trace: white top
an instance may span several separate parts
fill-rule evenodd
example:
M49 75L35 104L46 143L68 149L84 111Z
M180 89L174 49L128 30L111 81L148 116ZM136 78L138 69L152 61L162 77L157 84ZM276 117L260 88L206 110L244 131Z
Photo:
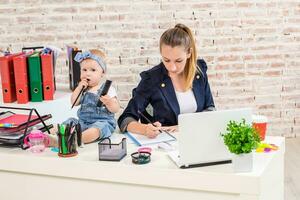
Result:
M177 99L179 104L180 110L180 114L187 113L192 113L196 112L197 108L197 103L193 92L191 89L185 92L181 92L175 91Z
M111 85L107 93L107 94L110 98L117 97L117 93L115 88L112 86ZM96 91L89 91L95 94L99 91L98 90Z

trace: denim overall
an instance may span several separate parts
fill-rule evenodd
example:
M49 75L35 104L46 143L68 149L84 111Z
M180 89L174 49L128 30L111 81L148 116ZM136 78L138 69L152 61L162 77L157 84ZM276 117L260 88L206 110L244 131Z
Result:
M99 107L97 105L101 92L104 86L105 85L102 85L99 90L98 88L97 94L90 92L85 92L83 96L81 96L80 101L81 107L78 109L77 114L79 120L75 118L70 118L64 122L64 124L69 123L73 120L73 123L80 123L82 131L82 132L87 129L90 128L97 128L100 130L101 134L101 138L108 137L113 133L116 127L116 121L114 117L114 113L111 113L105 106Z

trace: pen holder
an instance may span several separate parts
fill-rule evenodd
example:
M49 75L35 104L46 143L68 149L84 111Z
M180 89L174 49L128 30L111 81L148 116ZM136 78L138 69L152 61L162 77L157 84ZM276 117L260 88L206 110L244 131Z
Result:
M126 138L123 138L121 142L117 144L112 144L110 138L104 138L98 143L99 153L99 160L108 161L119 161L127 155L127 149L126 142Z
M77 147L75 133L74 133L70 135L64 135L58 134L58 150L59 148L58 156L63 157L72 157L77 155L78 154L77 149Z
M57 132L58 140L58 150L59 148L58 156L63 157L70 157L74 156L78 154L77 149L77 147L81 145L81 128L79 123L73 123L72 121L68 124L63 124L59 125L58 123L58 134Z

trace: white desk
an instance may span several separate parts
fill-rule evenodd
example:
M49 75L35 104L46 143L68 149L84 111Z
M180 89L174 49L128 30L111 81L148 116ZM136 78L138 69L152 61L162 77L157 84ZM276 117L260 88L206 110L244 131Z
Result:
M278 151L265 154L254 154L254 168L252 173L245 173L237 174L233 173L231 164L189 169L178 169L163 151L155 150L152 155L150 164L138 166L131 163L131 159L129 155L138 148L132 144L128 144L128 155L120 162L112 162L98 161L98 153L97 144L86 145L83 149L79 149L78 156L71 158L61 158L48 149L43 154L33 154L29 151L24 151L18 148L12 149L0 148L0 199L6 200L35 199L51 200L56 199L98 199L105 198L109 200L116 199L145 200L149 199L196 200L241 200L282 200L284 196L284 162L285 142L283 137L267 137L267 142L276 144L280 147ZM55 92L55 101L45 101L41 103L15 104L5 104L5 106L35 107L40 114L52 114L53 118L50 122L59 123L72 116L76 116L76 108L70 109L70 93ZM123 137L123 135L116 135L116 137Z
M61 158L49 150L41 154L33 154L29 151L25 151L18 149L0 149L0 179L1 183L0 190L1 199L6 200L35 199L51 200L56 199L110 199L123 199L138 200L145 199L200 200L236 200L240 199L247 200L283 200L284 196L284 163L285 141L283 137L267 137L267 141L279 145L279 151L268 153L255 153L254 158L254 169L252 173L242 173L238 174L232 173L232 164L219 165L207 167L188 169L178 169L162 150L154 150L151 163L139 166L131 163L130 153L134 152L137 147L132 144L128 145L128 155L120 162L114 162L98 161L98 155L97 144L86 145L83 149L79 149L78 156L71 158Z

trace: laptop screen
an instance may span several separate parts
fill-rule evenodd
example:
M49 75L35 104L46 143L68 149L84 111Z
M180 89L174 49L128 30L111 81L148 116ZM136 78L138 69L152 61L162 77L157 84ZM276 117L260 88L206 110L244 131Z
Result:
M231 159L231 155L224 143L221 134L225 132L228 124L230 120L242 121L244 118L248 124L252 124L252 110L249 108L242 108L244 109L224 110L184 114L179 115L179 127L178 148L180 157L179 160L179 164L184 166L206 163L222 161L226 160Z

